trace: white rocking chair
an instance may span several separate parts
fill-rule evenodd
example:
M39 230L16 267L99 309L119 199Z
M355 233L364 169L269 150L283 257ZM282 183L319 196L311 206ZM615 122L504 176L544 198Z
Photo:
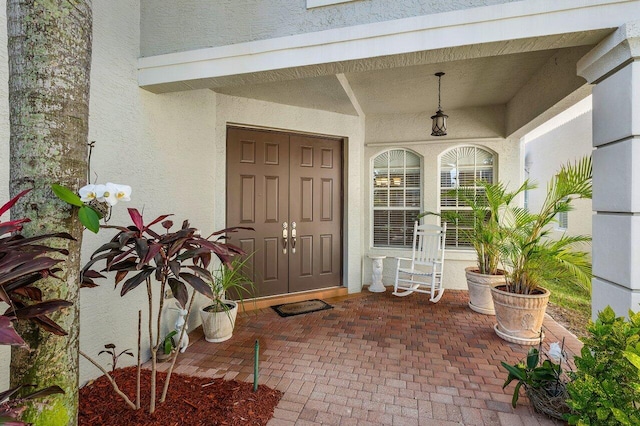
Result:
M430 301L434 303L438 302L442 296L444 291L442 284L446 231L446 221L442 227L435 225L419 225L416 220L414 227L412 258L397 258L397 268L393 294L397 296L406 296L416 292L430 294Z

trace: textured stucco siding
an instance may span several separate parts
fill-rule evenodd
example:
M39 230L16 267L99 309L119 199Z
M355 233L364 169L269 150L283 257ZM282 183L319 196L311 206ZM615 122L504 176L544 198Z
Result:
M213 212L216 201L210 187L216 173L214 162L215 93L207 90L160 95L153 95L139 88L136 79L136 66L139 53L139 23L138 4L137 0L119 0L107 2L94 2L94 36L89 133L89 140L96 140L91 170L99 182L110 181L128 184L133 187L132 202L115 206L111 224L131 223L125 208L133 207L143 210L145 219L149 221L162 214L173 214L174 226L179 226L185 218L207 235L214 230L215 219ZM121 299L119 290L114 290L112 276L102 281L99 288L81 290L81 321L80 346L87 354L96 355L105 343L114 342L120 349L137 348L137 310L143 311L143 331L146 323L146 292L142 285ZM91 252L112 235L113 231L103 229L97 237L86 231L83 246L83 260L87 260ZM81 382L100 374L93 366L81 360ZM165 333L175 320L175 313L171 310L165 318ZM148 348L147 333L143 332L143 348ZM190 323L194 326L198 315L192 315Z
M534 212L539 211L546 195L546 186L549 181L562 165L575 161L592 153L592 111L590 110L563 123L526 143L525 166L529 173L529 178L538 184L538 188L529 192L529 209ZM570 235L592 235L592 200L576 200L574 204L575 210L568 212L568 225L566 233ZM551 233L552 237L566 231L555 230ZM591 246L581 246L582 250L591 251Z
M310 9L306 9L306 0L184 0L177 2L173 0L141 0L141 56L148 56L280 37L410 17L440 13L511 2L515 0L362 0Z

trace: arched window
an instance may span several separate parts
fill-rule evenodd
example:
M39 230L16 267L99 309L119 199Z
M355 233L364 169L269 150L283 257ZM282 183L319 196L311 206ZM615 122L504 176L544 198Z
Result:
M421 189L421 161L419 155L404 149L394 149L383 152L374 159L372 183L373 189L373 247L395 247L402 248L411 247L413 235L413 226L416 216L420 213L422 196Z
M468 248L472 246L464 236L464 230L472 227L472 217L470 209L450 190L463 187L475 191L476 196L483 196L483 189L475 184L479 180L484 180L493 184L495 177L495 155L491 152L475 146L462 146L447 151L441 155L440 162L440 211L456 211L461 218L455 223L447 223L446 247L457 248Z

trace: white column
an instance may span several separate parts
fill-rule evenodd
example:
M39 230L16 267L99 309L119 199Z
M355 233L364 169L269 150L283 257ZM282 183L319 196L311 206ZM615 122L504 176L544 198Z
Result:
M593 92L593 158L594 166L593 189L593 246L592 317L609 304L618 315L625 316L629 309L640 312L640 20L622 26L599 44L577 63L578 74L594 85Z

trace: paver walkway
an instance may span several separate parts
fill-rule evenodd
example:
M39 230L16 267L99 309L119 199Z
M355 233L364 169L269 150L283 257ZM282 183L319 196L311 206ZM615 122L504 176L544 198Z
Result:
M253 382L253 344L257 338L261 347L259 382L281 390L284 394L269 425L356 424L385 425L545 425L562 424L534 412L524 395L515 411L510 404L513 384L503 391L502 387L506 374L499 361L514 363L524 358L528 348L505 342L496 336L493 330L494 317L479 314L469 310L467 292L447 290L438 304L429 303L428 296L416 294L401 299L386 293L365 292L327 301L333 305L334 309L285 318L279 317L271 308L240 315L232 339L222 343L209 343L202 339L195 342L179 360L175 372ZM566 336L565 348L571 355L579 351L581 342L547 316L545 323L546 338L542 349Z

